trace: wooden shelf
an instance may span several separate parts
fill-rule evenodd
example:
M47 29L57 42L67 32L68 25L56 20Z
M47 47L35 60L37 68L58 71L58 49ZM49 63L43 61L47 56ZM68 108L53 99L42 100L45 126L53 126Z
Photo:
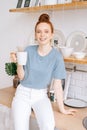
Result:
M75 2L63 4L49 5L41 6L37 7L39 6L35 7L29 7L19 8L11 9L8 11L13 12L33 12L44 11L48 11L61 10L66 10L79 9L87 9L87 1L82 1L80 2Z
M87 64L87 57L86 57L82 59L77 59L72 56L68 58L64 58L64 61L67 62L75 63L82 64Z

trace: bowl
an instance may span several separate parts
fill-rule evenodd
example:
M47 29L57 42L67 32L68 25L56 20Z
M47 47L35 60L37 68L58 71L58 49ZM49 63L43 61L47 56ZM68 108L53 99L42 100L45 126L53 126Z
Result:
M79 59L83 59L86 55L86 53L84 52L74 52L73 54L75 58Z
M63 46L59 47L59 48L64 58L67 58L71 56L73 52L73 48L64 46Z

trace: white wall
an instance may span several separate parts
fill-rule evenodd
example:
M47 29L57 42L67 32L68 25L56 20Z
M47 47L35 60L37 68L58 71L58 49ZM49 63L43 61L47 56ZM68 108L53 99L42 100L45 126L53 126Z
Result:
M0 47L1 45L0 50L0 88L8 87L12 85L12 81L13 77L8 76L5 71L5 64L6 62L10 62L10 52L15 51L17 51L17 46L25 46L30 43L28 42L30 34L30 33L34 28L35 23L37 20L39 16L42 12L36 13L13 13L9 12L10 7L11 8L15 8L17 3L17 0L4 0L0 2ZM87 9L82 9L84 10L65 10L67 11L61 10L63 11L47 12L50 14L52 22L53 22L55 28L61 30L64 34L66 38L72 31L80 30L86 33L87 33Z

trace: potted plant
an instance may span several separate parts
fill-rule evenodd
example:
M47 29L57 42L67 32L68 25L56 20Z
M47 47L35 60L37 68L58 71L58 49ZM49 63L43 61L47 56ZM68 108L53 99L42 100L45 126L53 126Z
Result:
M14 76L13 83L13 87L15 87L16 88L20 82L20 81L17 74L17 63L11 62L7 62L9 63L5 63L5 69L6 73L10 76Z

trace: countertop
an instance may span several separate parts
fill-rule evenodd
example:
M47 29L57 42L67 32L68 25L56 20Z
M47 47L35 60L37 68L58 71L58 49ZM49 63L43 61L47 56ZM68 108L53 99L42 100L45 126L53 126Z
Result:
M75 115L74 116L70 115L65 115L59 112L58 109L57 104L53 102L52 101L52 105L55 119L56 125L56 127L60 129L61 130L85 130L85 128L83 128L82 121L82 120L86 115L87 117L87 108L77 108L77 111ZM0 103L9 107L11 107L11 103L16 90L14 87L9 87L1 89L0 90ZM35 117L34 112L33 114L32 112L32 117L36 118ZM70 107L65 106L66 108L66 109Z

